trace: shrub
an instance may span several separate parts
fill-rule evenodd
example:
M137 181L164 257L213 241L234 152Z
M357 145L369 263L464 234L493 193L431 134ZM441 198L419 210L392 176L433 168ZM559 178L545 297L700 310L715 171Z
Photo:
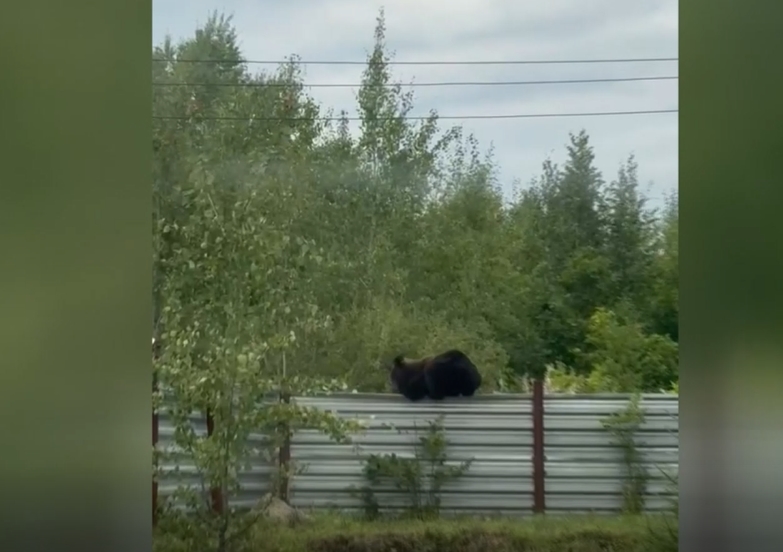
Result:
M636 394L632 398L625 410L611 415L601 422L614 438L615 444L621 452L623 465L625 473L622 492L623 498L623 512L634 514L643 512L645 505L645 497L649 475L634 436L645 421L644 413L640 406L640 395Z
M381 513L381 506L375 492L380 487L386 487L403 494L406 502L406 515L422 518L439 516L442 490L444 485L461 477L470 467L472 459L456 464L450 463L446 452L448 445L443 424L443 417L439 416L436 420L428 422L428 428L424 435L419 435L414 445L414 458L404 458L395 454L371 455L364 460L363 475L367 482L357 493L361 497L366 517L375 520Z

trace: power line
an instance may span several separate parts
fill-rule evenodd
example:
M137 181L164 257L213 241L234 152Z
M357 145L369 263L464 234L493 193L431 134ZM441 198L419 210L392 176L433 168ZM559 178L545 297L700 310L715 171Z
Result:
M526 114L469 115L457 116L436 116L440 120L471 120L548 118L581 117L616 116L677 113L679 109L662 109L660 110L646 110L602 112L552 113ZM161 116L153 115L153 119L160 120L180 120L203 121L207 120L224 121L244 121L248 122L259 121L306 121L310 120L329 121L339 121L343 120L354 121L361 121L362 117L317 117L313 118L301 117L254 117L224 116L202 117L174 116ZM428 120L431 116L407 116L400 119L417 121ZM379 121L390 120L397 120L401 118L387 117L374 119Z
M562 60L473 60L451 61L384 61L384 65L528 65L571 64L622 63L641 63L678 61L678 57L660 57L655 58L578 59ZM159 58L153 58L152 62L197 63L252 64L267 65L278 65L291 63L299 65L369 65L369 60L312 60L308 61L298 60L255 60L195 59Z
M400 85L406 87L474 86L516 86L539 85L600 83L627 82L675 80L679 77L675 75L661 76L610 78L577 79L555 80L509 81L466 81L444 82L431 82L413 83ZM196 86L235 87L290 87L291 84L278 82L272 83L201 83L179 82L153 82L153 86L166 87ZM386 87L395 85L328 83L308 83L301 86L311 88L349 88L366 86L373 87Z

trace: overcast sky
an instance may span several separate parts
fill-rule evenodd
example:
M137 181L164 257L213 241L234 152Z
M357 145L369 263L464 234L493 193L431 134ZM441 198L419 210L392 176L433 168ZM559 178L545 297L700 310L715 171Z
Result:
M153 42L158 45L168 33L175 41L192 35L214 9L232 16L246 59L275 60L296 53L304 60L363 60L372 47L375 22L380 6L385 8L388 44L397 61L554 60L678 57L678 4L676 0L550 0L546 2L523 2L511 0L417 0L293 0L289 2L264 0L153 0ZM541 164L548 155L557 162L564 158L568 133L586 129L595 148L596 162L607 181L613 179L621 162L633 152L639 165L640 180L654 207L678 185L678 113L622 116L489 120L442 121L442 127L459 124L475 134L484 148L493 143L504 190L509 193L514 178L525 184L540 173ZM433 107L441 116L597 112L674 109L678 108L678 80L522 86L416 87L414 115L424 115ZM640 77L678 75L677 61L644 63L466 66L394 66L394 76L404 83L447 81L519 81ZM313 66L306 68L305 81L313 83L359 83L362 66ZM355 114L355 88L312 88L311 93L325 106Z

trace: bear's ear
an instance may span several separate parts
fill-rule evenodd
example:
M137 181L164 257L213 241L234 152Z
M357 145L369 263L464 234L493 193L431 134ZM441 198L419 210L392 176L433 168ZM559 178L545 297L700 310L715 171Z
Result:
M397 355L393 360L393 365L396 366L400 366L404 363L405 357L404 359L404 355Z

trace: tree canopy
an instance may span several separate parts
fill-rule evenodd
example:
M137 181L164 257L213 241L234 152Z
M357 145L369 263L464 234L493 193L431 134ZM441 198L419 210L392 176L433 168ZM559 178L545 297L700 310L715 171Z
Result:
M595 154L585 129L566 137L567 158L561 166L544 159L540 175L512 199L504 198L497 180L497 164L462 127L443 128L435 111L423 122L408 119L415 97L393 80L381 14L356 101L361 124L357 136L349 131L345 113L335 115L307 94L296 57L269 73L252 73L243 60L231 20L216 14L191 37L176 44L169 40L153 48L154 64L154 330L169 364L212 375L250 357L269 378L279 374L364 391L383 391L388 383L379 365L401 352L414 357L453 347L464 350L483 371L487 390L520 390L525 378L549 375L550 386L593 391L661 391L678 382L678 208L675 194L660 212L649 208L638 182L639 167L631 155L607 181L595 166ZM206 64L179 60L214 60Z

